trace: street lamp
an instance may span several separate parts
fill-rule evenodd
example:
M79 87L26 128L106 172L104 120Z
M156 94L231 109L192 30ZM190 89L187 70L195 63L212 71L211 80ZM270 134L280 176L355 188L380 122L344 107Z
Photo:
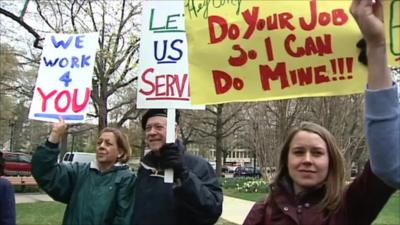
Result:
M16 121L17 121L17 117L15 115L13 118L9 120L10 134L10 149L9 147L10 152L13 152L14 150L14 132Z

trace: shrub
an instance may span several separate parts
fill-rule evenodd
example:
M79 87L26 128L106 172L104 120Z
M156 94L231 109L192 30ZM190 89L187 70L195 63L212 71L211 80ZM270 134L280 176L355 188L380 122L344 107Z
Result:
M225 189L234 189L240 191L238 192L257 193L267 193L268 191L268 183L262 179L249 177L235 177L233 178L221 178L220 182L221 182L222 187Z
M266 181L262 180L251 180L253 181L248 181L243 184L244 185L238 186L237 185L236 190L240 191L238 192L253 193L267 193L268 191L268 184Z

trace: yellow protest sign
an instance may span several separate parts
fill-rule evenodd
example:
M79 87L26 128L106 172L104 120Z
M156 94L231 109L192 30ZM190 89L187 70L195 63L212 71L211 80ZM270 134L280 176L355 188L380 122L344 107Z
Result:
M192 104L209 104L238 101L258 101L302 97L340 95L362 92L365 88L366 80L366 68L357 62L359 51L355 44L362 38L360 32L349 12L351 1L288 1L266 0L262 1L240 0L221 1L203 0L186 0L185 5L186 28L188 39L189 64Z

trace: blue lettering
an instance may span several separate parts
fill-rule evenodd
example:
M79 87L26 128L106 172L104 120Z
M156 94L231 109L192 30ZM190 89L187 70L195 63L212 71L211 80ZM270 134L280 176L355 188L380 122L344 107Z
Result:
M90 66L90 63L88 61L90 58L90 56L88 56L82 55L81 63L81 67L84 67L84 65L89 66Z
M74 56L73 56L71 58L71 68L75 68L73 67L79 68L79 58Z
M61 46L65 49L69 47L69 46L72 41L73 36L72 38L72 36L68 38L68 41L66 42L63 41L65 40L57 41L55 40L55 36L51 36L51 39L53 44L57 49L60 45Z
M43 57L43 59L45 63L46 66L50 66L53 67L56 63L57 65L57 63L59 59L60 58L56 58L53 62L52 60L47 61L46 57Z
M182 56L182 54L183 54L181 49L176 47L175 44L175 43L179 42L177 43L183 43L183 40L177 39L178 40L174 40L171 44L171 48L177 52L178 52L178 56L176 57L174 57L170 55L168 57L169 59L178 61Z
M84 37L84 35L81 35L76 37L75 46L77 48L83 48L83 45L81 45L83 41L83 40L80 39Z
M89 61L91 57L91 56L82 55L81 57L71 56L71 58L62 57L64 58L47 59L46 57L43 57L44 62L46 67L53 67L57 65L62 68L68 67L73 68L82 68L86 66L90 66L90 62Z
M68 66L69 62L67 58L62 58L59 62L59 66L62 68L66 68L64 67Z

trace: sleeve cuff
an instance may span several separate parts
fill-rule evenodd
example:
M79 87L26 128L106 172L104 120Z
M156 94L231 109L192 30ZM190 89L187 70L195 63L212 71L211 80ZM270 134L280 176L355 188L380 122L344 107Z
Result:
M377 118L382 119L390 117L396 115L396 111L398 107L399 103L398 88L394 82L391 88L386 89L376 90L365 89L367 90L365 91L366 97L365 101L366 117L368 119L373 119Z
M52 149L57 148L58 148L59 143L58 145L58 143L54 143L50 142L47 138L45 145L46 146Z

